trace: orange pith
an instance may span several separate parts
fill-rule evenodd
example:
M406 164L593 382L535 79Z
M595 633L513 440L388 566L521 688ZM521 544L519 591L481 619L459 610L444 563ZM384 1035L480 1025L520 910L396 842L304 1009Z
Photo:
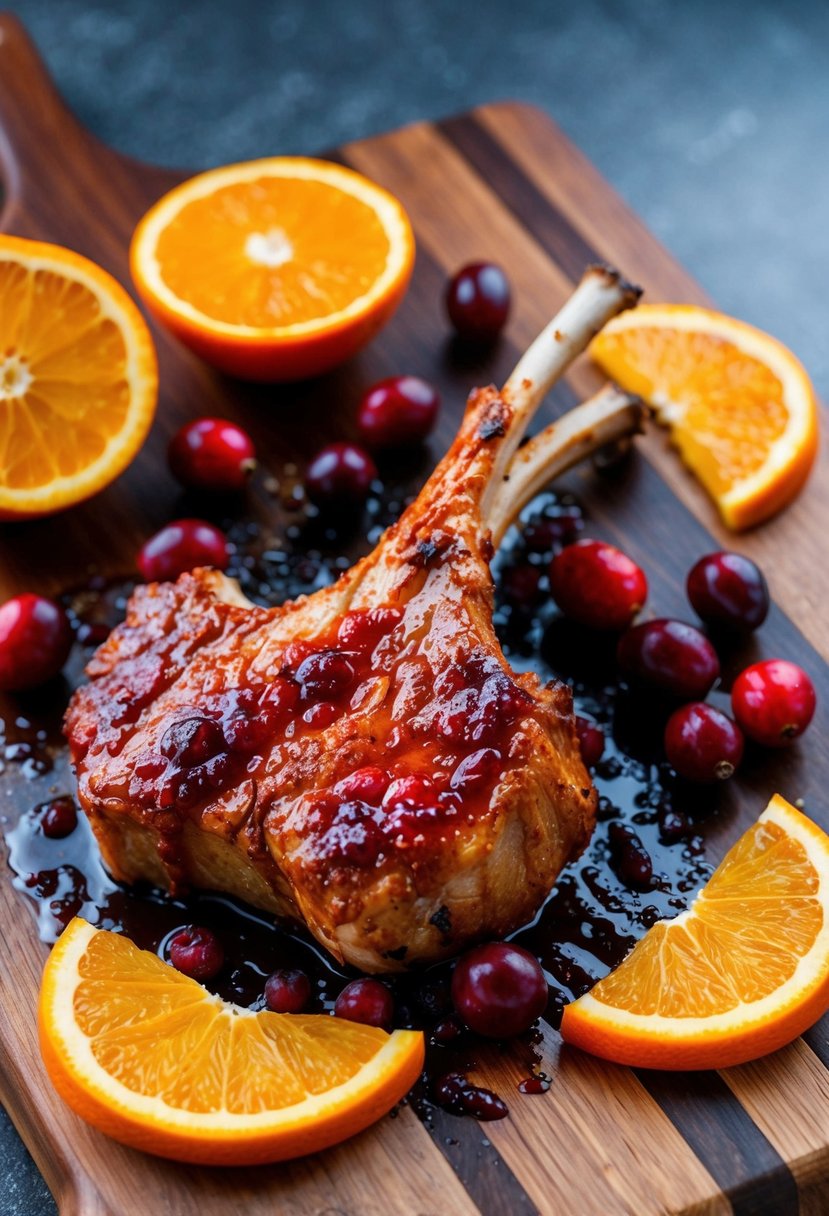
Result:
M155 410L157 375L154 349L146 325L125 291L101 268L72 252L53 245L0 235L0 518L24 517L59 510L92 495L116 477L131 461L146 436Z
M235 1009L120 935L97 930L78 918L64 931L45 968L39 1011L41 1049L47 1070L59 1093L75 1111L94 1126L126 1144L175 1159L202 1163L237 1165L279 1160L319 1150L358 1132L388 1111L411 1087L423 1064L423 1039L420 1033L401 1031L393 1033L322 1015L284 1015Z
M738 840L690 908L674 920L655 924L618 968L565 1010L561 1033L567 1041L616 1062L655 1068L719 1068L741 1063L781 1047L808 1028L829 1006L829 836L777 795L757 822Z
M250 378L288 379L320 372L354 352L383 325L401 299L413 267L414 243L408 220L397 199L360 175L333 163L302 158L273 158L211 170L181 184L162 198L138 224L131 247L131 264L136 286L160 319L201 356L230 372Z
M817 409L810 381L796 358L776 340L746 324L707 309L677 305L647 305L611 322L590 346L591 355L616 382L646 399L671 431L672 438L684 460L716 501L724 522L737 530L758 523L791 501L805 483L817 450Z

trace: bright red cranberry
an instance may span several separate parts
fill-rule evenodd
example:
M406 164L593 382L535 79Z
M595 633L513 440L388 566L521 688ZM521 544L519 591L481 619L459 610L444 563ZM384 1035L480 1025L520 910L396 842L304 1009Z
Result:
M168 449L168 460L172 473L181 484L188 488L220 492L241 491L256 464L254 445L248 434L234 423L219 418L205 417L192 421L181 428L173 438Z
M338 643L345 650L361 653L369 653L373 651L381 639L389 633L402 620L403 612L397 607L380 607L367 610L363 609L351 611L343 617L338 628Z
M756 742L769 747L785 747L806 730L814 714L816 706L816 692L808 675L797 664L781 659L768 659L750 666L739 675L732 688L732 707L737 721L747 735Z
M500 775L504 766L501 752L493 748L482 748L465 757L454 771L450 780L450 787L462 794L470 793L476 790L492 786Z
M67 616L63 609L53 601L31 593L24 593L5 602L0 609L0 691L22 691L44 683L57 675L67 659L72 644L72 633Z
M300 1013L307 1007L311 994L311 986L309 978L306 973L298 969L280 969L269 975L264 987L265 1002L269 1010L278 1013L293 1014Z
M302 661L296 671L295 679L301 687L303 699L307 701L335 698L345 693L353 684L356 677L355 667L348 657L340 651L332 650L324 650L313 653Z
M736 632L749 632L757 629L766 619L770 603L768 588L764 575L755 563L741 554L732 552L718 552L702 557L693 567L687 577L687 592L691 605L707 625L723 627Z
M207 928L191 925L181 929L170 938L168 945L170 959L174 967L184 974L197 980L210 979L220 971L224 963L224 951L216 936Z
M40 807L40 825L43 835L51 839L63 839L72 833L77 826L78 818L76 805L73 799L67 796L54 799Z
M415 376L407 375L385 379L371 386L362 397L358 410L357 423L361 439L369 448L392 448L420 442L432 431L438 414L440 399L436 389L427 381Z
M551 595L561 611L572 620L593 629L619 631L626 628L641 609L647 597L648 586L645 574L630 558L613 546L600 541L585 539L565 547L551 562L549 570Z
M693 782L707 783L730 778L741 762L744 744L742 732L730 718L715 708L702 702L695 702L678 708L669 718L665 728L664 743L667 759L679 775Z
M394 1015L394 1004L391 992L382 982L369 978L359 978L347 984L336 999L334 1010L335 1016L351 1021L381 1028L388 1031L392 1030Z
M182 519L169 524L149 539L139 551L137 562L142 578L146 581L168 581L198 567L214 567L221 570L226 569L229 559L229 552L226 538L221 531L205 521L194 519Z
M377 470L372 458L361 448L348 442L335 442L321 449L310 462L306 471L305 484L308 497L318 505L339 504L358 504L363 502L369 493L373 481L377 476Z
M414 808L424 808L434 805L437 794L433 783L428 776L419 774L412 774L393 780L386 790L383 800L384 806L406 806Z
M611 863L616 873L627 886L640 889L650 889L653 876L653 865L651 857L635 830L627 825L616 822L610 822L608 833L611 850Z
M172 761L179 767L186 768L198 766L225 751L225 737L219 725L213 720L199 716L195 716L173 723L163 734L159 748L163 756Z
M603 754L605 745L605 738L603 730L592 720L581 715L576 715L576 728L583 761L588 768L594 767L600 760Z
M527 950L507 943L497 942L477 947L462 957L456 965L452 979L452 998L458 1014L474 1032L491 1038L508 1038L526 1031L545 1010L548 997L547 981L539 963Z
M445 301L448 316L457 333L464 339L475 341L493 341L504 327L509 316L511 297L509 282L503 270L495 264L487 262L476 262L465 265L454 274L447 287Z
M720 665L716 652L708 639L694 626L673 619L655 619L632 627L623 634L617 648L618 661L622 671L636 680L684 700L701 700L707 695L720 674Z
M335 792L346 800L356 799L372 806L379 806L389 786L391 779L387 771L375 766L367 766L354 772L336 784Z

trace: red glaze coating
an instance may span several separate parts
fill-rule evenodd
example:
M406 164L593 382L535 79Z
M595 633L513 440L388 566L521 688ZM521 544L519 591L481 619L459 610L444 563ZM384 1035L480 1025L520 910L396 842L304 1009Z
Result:
M664 743L667 760L680 776L694 782L709 783L730 778L739 766L742 759L744 742L741 730L728 716L704 702L694 702L676 709L665 726Z
M816 709L816 693L810 678L798 665L783 659L768 659L748 667L739 675L732 688L732 707L737 721L747 736L756 742L768 747L784 747L802 734L810 723Z
M0 691L21 691L38 686L53 678L59 673L67 659L72 643L72 632L64 609L53 601L31 593L24 593L5 602L0 609Z
M557 605L566 616L578 623L597 630L620 631L628 626L647 600L648 586L645 574L630 558L613 546L597 540L584 539L567 546L552 559L549 571L551 593Z

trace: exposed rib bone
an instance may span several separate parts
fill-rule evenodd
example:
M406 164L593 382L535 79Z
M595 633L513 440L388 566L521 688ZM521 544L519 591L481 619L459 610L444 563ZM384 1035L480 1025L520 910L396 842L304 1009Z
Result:
M646 411L640 399L608 384L589 400L569 411L538 434L514 455L507 473L495 493L488 518L493 544L497 547L511 523L526 504L551 481L588 456L610 443L641 430Z

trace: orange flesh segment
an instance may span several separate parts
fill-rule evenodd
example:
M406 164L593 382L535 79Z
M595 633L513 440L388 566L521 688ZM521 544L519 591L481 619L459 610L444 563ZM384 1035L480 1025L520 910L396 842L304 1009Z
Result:
M384 269L391 249L388 237L376 213L362 200L328 183L310 179L266 176L219 187L210 194L186 203L160 233L155 251L163 281L176 296L214 320L257 328L273 328L321 319L342 311L370 289Z

